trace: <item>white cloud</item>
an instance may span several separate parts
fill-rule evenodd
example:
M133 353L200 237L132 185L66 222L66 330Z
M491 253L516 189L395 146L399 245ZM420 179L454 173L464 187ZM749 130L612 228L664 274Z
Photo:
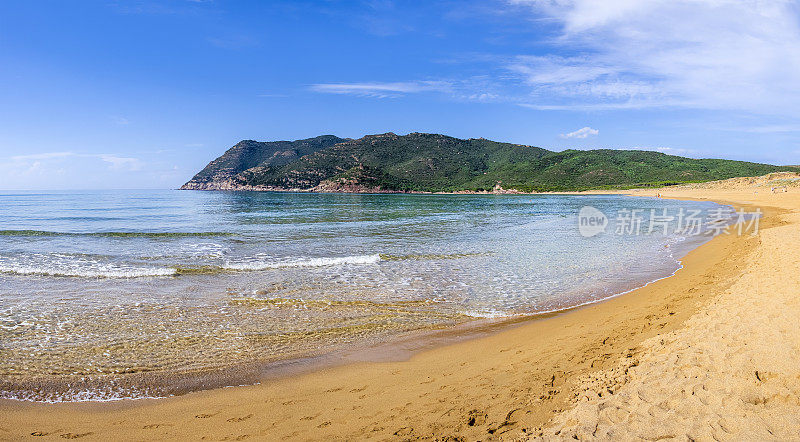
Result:
M615 110L640 109L643 105L632 103L603 103L581 104L561 104L563 105L545 104L517 103L518 106L537 110L548 110L571 111L579 110L580 111L596 111Z
M25 155L19 155L10 157L11 160L16 161L42 160L52 159L57 158L63 158L77 155L72 152L48 152L46 153L33 154Z
M537 30L536 55L473 54L456 61L481 65L483 75L470 78L448 78L441 81L355 82L313 84L310 89L316 92L378 98L392 98L421 93L443 93L456 100L511 103L539 110L598 111L656 108L731 110L792 119L800 117L800 82L796 79L800 68L800 7L797 0L505 0L501 13L529 14Z
M754 133L762 133L766 134L773 133L785 133L800 132L800 125L761 125L763 126L740 127L736 127L726 128L726 130L738 131Z
M448 92L452 90L452 86L449 82L435 81L416 81L412 82L393 82L345 83L315 84L310 86L311 90L316 92L338 94L348 94L360 96L379 98L392 98L407 94L433 91L438 92Z
M497 94L485 92L476 92L478 93L469 94L465 98L471 101L487 102L496 100L500 97Z
M584 139L590 136L594 136L599 134L599 130L591 128L587 126L572 132L565 134L561 134L560 136L567 139L571 138Z
M49 152L33 154L11 156L7 158L7 161L0 163L4 166L30 170L40 170L44 169L48 162L61 162L67 159L98 159L109 164L109 169L116 170L123 169L133 171L140 170L143 164L138 158L126 157L115 154L87 154L64 151L65 152Z
M584 107L588 106L623 105L632 108L663 106L715 109L733 109L778 114L788 112L800 115L800 83L796 80L800 67L800 23L794 1L718 0L512 0L511 4L528 6L536 13L558 23L561 29L553 43L553 53L581 54L572 56L520 56L507 65L511 71L521 76L533 89L529 104L536 106Z
M98 155L92 155L89 157L95 157L99 158L103 161L110 164L110 168L115 170L124 169L133 171L140 170L142 165L141 161L139 159L130 157L123 157L111 154L102 154Z

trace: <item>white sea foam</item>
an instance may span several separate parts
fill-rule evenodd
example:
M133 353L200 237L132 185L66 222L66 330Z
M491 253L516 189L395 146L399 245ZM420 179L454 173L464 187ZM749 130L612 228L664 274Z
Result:
M123 264L107 263L81 258L68 258L57 254L55 255L34 255L23 258L7 257L0 257L0 273L19 275L67 277L100 278L129 278L175 276L187 271L186 267L146 267ZM229 262L219 267L219 271L253 271L286 268L376 264L382 260L378 254L337 257L298 258L277 258L255 257L249 260Z
M71 277L98 278L126 278L168 276L176 274L176 269L165 267L146 267L124 264L120 264L63 254L33 254L9 257L0 257L0 273L5 273L19 275Z
M35 266L28 266L0 265L0 273L7 273L21 275L57 276L68 277L103 278L131 278L142 277L171 276L176 274L176 269L172 268L144 268L103 266L99 266L92 268L47 268Z
M40 391L12 391L0 390L0 399L6 399L28 402L57 403L70 402L110 402L126 400L158 399L171 396L173 395L155 395L146 390L142 390L132 387L126 389L118 388L111 386L90 390L70 390L66 392L54 392L44 393Z
M218 258L220 259L224 257L226 252L228 252L228 248L218 243L201 243L191 244L183 245L185 253L195 259L200 258Z
M222 268L233 270L263 270L293 267L316 267L346 265L357 265L374 264L379 263L381 259L377 253L372 255L362 255L339 257L296 258L272 260L260 260L237 262L229 262Z
M509 318L517 316L521 316L521 314L508 311L504 311L492 309L480 309L476 310L466 310L461 313L467 316L477 318L491 319L504 318Z

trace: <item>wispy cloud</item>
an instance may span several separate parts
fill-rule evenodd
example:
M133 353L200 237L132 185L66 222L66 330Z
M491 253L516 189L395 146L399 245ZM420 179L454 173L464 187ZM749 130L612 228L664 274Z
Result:
M575 103L571 104L537 104L522 102L517 104L518 106L536 110L543 110L548 111L552 110L559 111L584 111L588 112L595 111L623 110L636 109L640 109L644 107L669 107L666 103L646 105L642 103L591 103L579 104Z
M531 29L536 28L536 54L489 54L482 57L450 57L447 61L464 63L473 69L479 65L486 78L477 83L456 75L434 83L415 81L314 84L310 89L321 92L383 98L428 92L445 93L458 100L505 102L539 110L596 111L643 109L717 109L800 117L800 83L796 80L800 67L800 23L796 1L679 0L606 0L504 0L496 9L504 14L529 15Z
M13 161L29 161L44 160L58 158L63 158L77 155L72 152L46 152L48 153L43 153L23 155L16 155L9 158Z
M565 134L559 135L563 138L569 139L573 138L580 139L584 139L590 136L594 136L599 134L599 130L591 128L587 126L572 132Z
M105 162L110 164L110 168L115 170L124 169L133 171L142 169L142 163L139 159L131 157L126 157L110 154L101 154L97 155L90 155L89 157L98 158Z
M727 127L726 130L743 132L767 134L778 133L795 133L800 132L800 125L762 125L760 126Z
M794 2L782 1L766 2L725 0L649 1L612 0L600 2L592 0L511 0L509 5L527 7L538 17L545 17L559 24L562 30L554 37L552 54L537 57L521 56L507 66L533 88L532 105L551 106L623 105L628 108L662 106L714 109L733 109L769 113L791 112L800 115L800 84L796 80L796 72L800 71L800 27ZM577 53L582 55L564 57L558 53Z
M332 83L314 84L309 87L313 91L322 93L343 94L379 98L393 98L408 94L424 92L449 92L453 89L451 82L437 81L415 81L413 82L387 82L381 83L377 82L359 83Z
M96 159L108 163L110 169L117 170L127 170L134 171L139 170L143 167L143 162L137 158L113 154L104 153L98 154L89 154L64 151L62 152L48 152L33 154L12 156L7 158L2 164L8 166L26 167L40 169L49 161L62 161L69 158L82 159Z

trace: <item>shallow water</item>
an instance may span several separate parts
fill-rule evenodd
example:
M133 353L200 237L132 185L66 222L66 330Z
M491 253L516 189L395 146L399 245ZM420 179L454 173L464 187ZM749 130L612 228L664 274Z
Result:
M1 193L0 201L0 396L38 400L80 400L162 395L165 390L118 380L143 373L190 373L245 364L305 356L356 343L378 342L412 331L447 327L479 317L502 317L562 309L611 296L673 273L679 267L678 258L711 236L649 235L614 235L612 224L606 233L587 239L579 234L576 215L583 205L592 205L613 219L620 209L641 209L646 227L650 210L712 209L716 204L613 196L431 195L372 195L247 192L128 191L38 193ZM57 379L70 379L71 387L52 384Z

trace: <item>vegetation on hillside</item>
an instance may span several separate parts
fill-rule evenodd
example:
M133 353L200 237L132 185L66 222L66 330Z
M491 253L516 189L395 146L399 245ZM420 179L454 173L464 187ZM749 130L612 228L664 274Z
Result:
M602 150L570 150L555 152L535 147L477 139L459 139L442 135L415 133L403 136L388 133L368 136L355 140L327 136L292 142L277 142L287 144L242 142L211 163L185 186L203 180L226 179L227 188L310 189L333 182L343 182L369 189L391 191L431 191L490 190L498 184L504 188L525 191L565 191L598 188L635 187L707 181L742 176L755 176L781 170L795 170L795 168L719 159L692 159L648 151Z
M331 135L324 135L318 137L293 141L258 142L251 140L243 140L232 147L221 156L209 163L206 167L193 177L190 183L205 183L229 179L246 170L259 166L282 166L297 160L304 156L347 140Z

